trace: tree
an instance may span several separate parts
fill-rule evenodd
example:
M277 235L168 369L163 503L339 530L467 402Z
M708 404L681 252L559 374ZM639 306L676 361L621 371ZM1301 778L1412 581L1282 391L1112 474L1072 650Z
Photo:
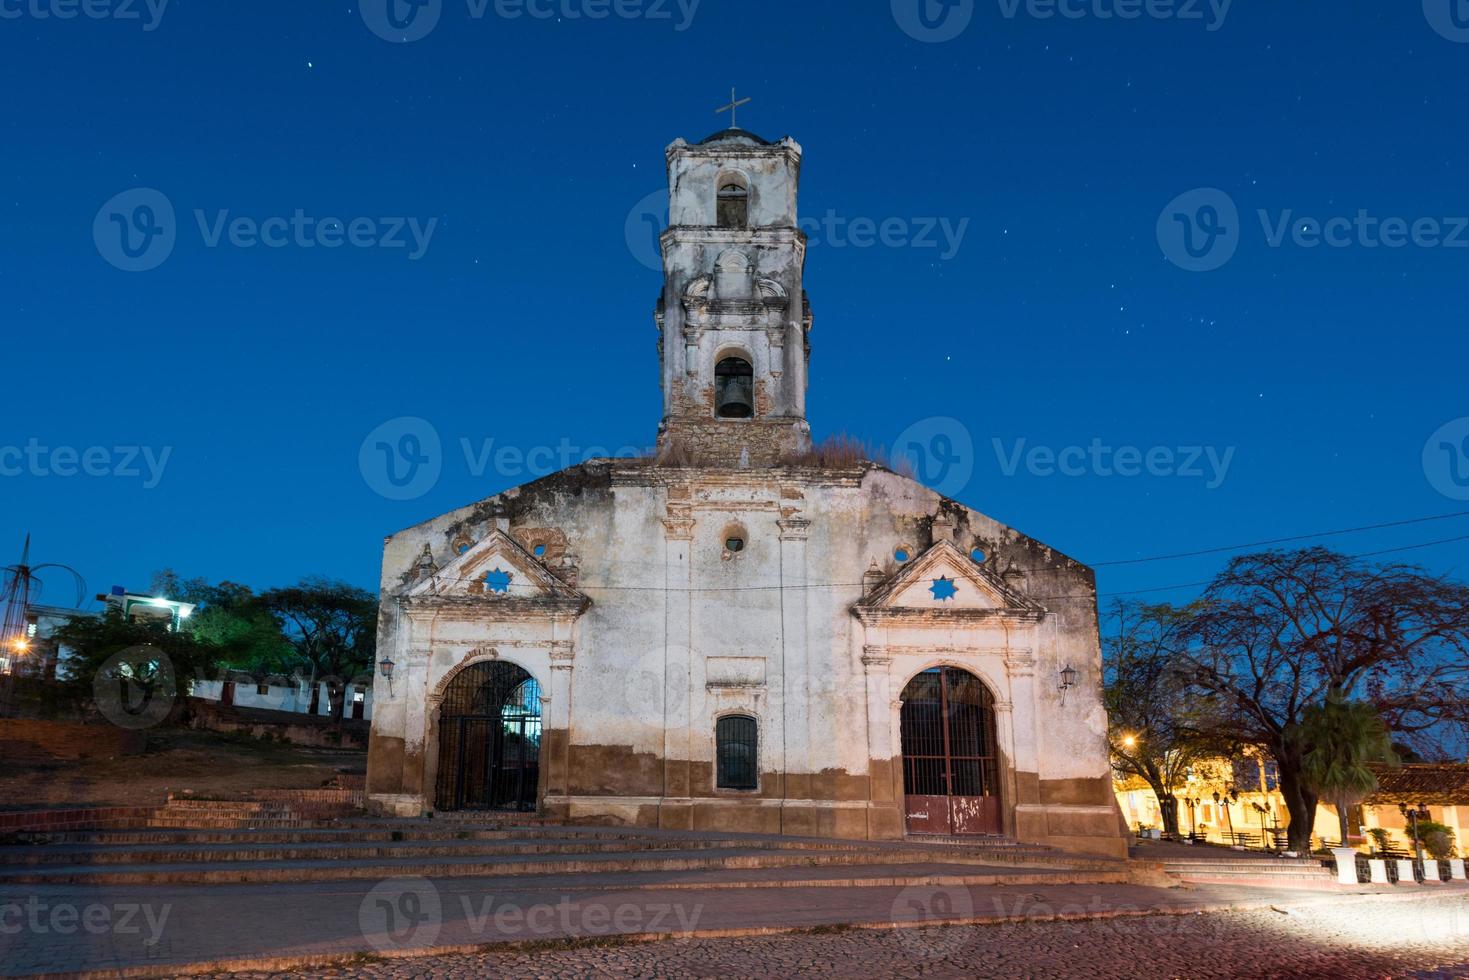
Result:
M1182 633L1182 656L1193 691L1215 701L1213 730L1259 746L1275 759L1290 820L1289 839L1292 850L1307 850L1318 795L1304 779L1305 748L1294 734L1309 707L1324 704L1333 691L1346 698L1367 698L1392 731L1410 739L1445 721L1464 721L1469 697L1469 587L1402 564L1372 565L1320 547L1293 552L1272 552L1238 557L1207 587Z
M150 590L153 595L193 603L198 607L181 626L201 642L217 647L222 662L237 670L269 673L286 671L293 660L294 650L275 617L248 586L227 581L212 586L201 578L184 580L169 568L154 574Z
M90 703L107 715L107 706L97 702L104 694L107 701L179 705L190 692L191 680L211 670L218 664L219 650L185 632L174 632L168 623L152 620L129 620L117 606L109 606L100 617L76 616L54 633L57 642L72 651L62 668L57 693L74 707ZM130 693L113 697L114 687L127 686ZM114 722L123 723L119 718L110 717Z
M1199 712L1208 706L1189 702L1187 673L1180 671L1176 653L1181 629L1189 622L1189 610L1119 602L1115 609L1118 631L1104 643L1104 695L1109 717L1109 740L1114 770L1121 774L1136 776L1147 782L1158 800L1166 835L1180 836L1177 790L1185 783L1190 769L1221 749L1218 739L1201 736L1205 723Z
M1369 762L1396 763L1389 733L1378 711L1370 703L1345 701L1339 691L1330 691L1325 702L1308 706L1302 713L1301 721L1287 736L1302 754L1302 782L1308 790L1332 802L1337 808L1342 846L1346 846L1350 834L1348 811L1378 787L1378 779Z
M375 658L376 623L378 607L377 596L362 589L327 579L309 578L294 586L269 590L259 596L259 603L274 617L293 649L296 660L312 674L312 683L323 682L327 684L333 718L340 723L343 716L347 687L355 679L370 675Z

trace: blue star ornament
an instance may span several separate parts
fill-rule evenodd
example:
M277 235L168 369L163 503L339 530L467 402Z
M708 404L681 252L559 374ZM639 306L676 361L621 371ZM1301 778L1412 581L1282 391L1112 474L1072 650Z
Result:
M492 571L486 574L485 581L488 590L495 593L508 593L512 574L498 567Z
M931 593L936 601L946 601L954 598L958 590L954 581L946 577L941 577L934 580L930 588Z

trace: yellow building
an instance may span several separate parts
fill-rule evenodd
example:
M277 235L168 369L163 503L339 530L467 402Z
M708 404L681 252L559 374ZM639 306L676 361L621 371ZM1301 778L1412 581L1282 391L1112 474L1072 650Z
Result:
M1282 846L1289 818L1283 797L1276 788L1272 763L1254 756L1239 760L1217 759L1192 767L1183 786L1178 789L1180 834L1216 844L1239 844L1256 849L1278 843ZM1390 847L1411 852L1408 811L1426 810L1431 819L1453 829L1460 856L1466 853L1469 836L1469 764L1410 764L1378 770L1379 789L1347 814L1352 832L1347 844L1366 850L1373 845L1366 831L1378 828L1388 831ZM1114 788L1120 809L1133 832L1160 834L1164 825L1159 801L1146 782L1135 776L1114 778ZM1312 840L1314 850L1337 843L1340 832L1336 807L1323 803L1317 807Z

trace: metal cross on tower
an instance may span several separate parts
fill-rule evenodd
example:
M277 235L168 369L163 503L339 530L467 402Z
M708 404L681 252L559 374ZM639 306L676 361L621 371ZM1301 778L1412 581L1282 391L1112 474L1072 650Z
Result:
M751 98L738 99L736 92L736 88L732 87L731 92L731 102L715 110L718 115L727 111L731 114L730 123L730 128L738 128L736 118L738 108L751 102Z

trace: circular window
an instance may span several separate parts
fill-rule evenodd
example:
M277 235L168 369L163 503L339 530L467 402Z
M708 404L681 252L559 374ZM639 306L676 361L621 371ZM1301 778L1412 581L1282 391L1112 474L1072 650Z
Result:
M986 553L980 547L975 547L970 553L972 560L978 563L983 563L986 561L987 557Z
M544 557L546 552L546 545L542 544L536 546L533 550L534 555L537 557Z
M895 560L900 563L906 563L910 557L908 550L904 548L899 548L895 550L894 555Z
M737 553L742 552L745 548L745 542L743 537L733 536L726 539L725 544L725 549L732 553Z

